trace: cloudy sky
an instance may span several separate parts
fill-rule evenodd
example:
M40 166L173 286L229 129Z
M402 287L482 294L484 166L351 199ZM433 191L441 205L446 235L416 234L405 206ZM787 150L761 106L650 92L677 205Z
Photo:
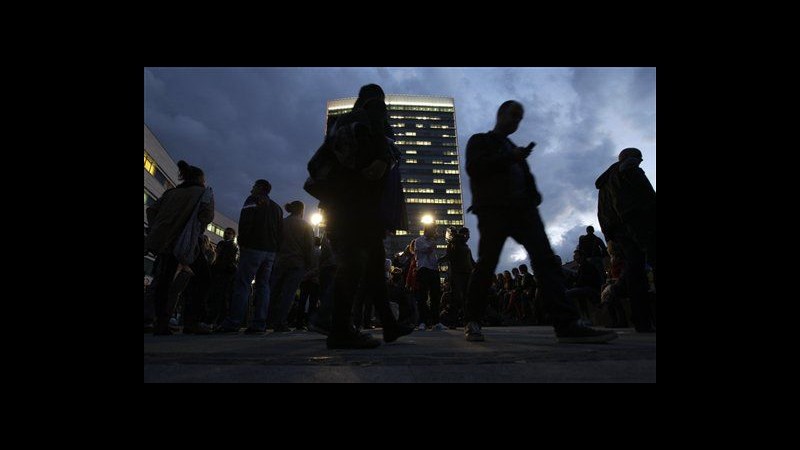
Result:
M520 146L534 140L538 144L529 160L543 199L540 209L553 248L567 263L586 225L594 225L600 235L596 213L597 191L593 182L614 161L621 148L636 147L643 151L642 167L656 190L656 68L339 68L144 68L144 121L176 162L182 159L205 170L207 182L214 190L217 210L237 221L240 209L255 179L266 178L273 184L271 197L281 205L298 198L307 204L307 212L315 211L316 201L301 189L307 175L306 163L322 141L326 100L356 96L360 85L377 82L389 94L453 96L455 103L465 210L472 203L464 161L464 146L472 134L493 129L497 107L509 98L522 102L526 114L517 132L509 137ZM508 239L497 271L508 269L528 259L522 247ZM466 213L466 224L473 232L470 244L477 259L477 217Z

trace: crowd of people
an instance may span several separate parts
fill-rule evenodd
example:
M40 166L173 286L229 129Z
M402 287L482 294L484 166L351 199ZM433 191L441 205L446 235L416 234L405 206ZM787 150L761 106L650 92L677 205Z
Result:
M241 210L238 231L226 228L223 240L214 248L202 232L214 216L213 190L206 186L203 171L182 161L178 162L181 184L167 191L147 211L149 228L144 249L156 256L152 283L145 282L145 328L156 335L230 333L260 334L272 331L309 330L327 334L327 348L375 348L381 342L365 330L380 326L385 343L417 331L462 328L467 342L484 342L484 325L551 325L559 343L606 343L618 336L610 328L627 326L630 318L638 332L655 332L655 192L640 167L642 153L634 148L623 149L615 163L597 180L599 221L606 243L589 226L575 248L573 269L564 268L550 246L538 209L542 200L527 160L536 143L521 148L509 139L524 116L524 107L513 99L500 105L493 130L473 135L467 144L466 161L473 201L469 210L478 216L479 245L477 262L468 245L470 229L449 227L445 230L446 252L439 256L436 244L441 229L426 224L422 235L410 241L403 252L388 259L383 246L386 235L408 227L399 174L400 157L388 119L384 93L378 84L362 86L352 111L330 122L325 141L309 163L310 176L304 188L318 198L328 226L319 238L304 219L305 205L296 199L282 208L270 197L271 185L266 179L256 180ZM510 236L527 250L533 271L525 264L495 274L501 250ZM599 311L607 311L606 329L592 328ZM626 297L630 305L630 316L625 309Z

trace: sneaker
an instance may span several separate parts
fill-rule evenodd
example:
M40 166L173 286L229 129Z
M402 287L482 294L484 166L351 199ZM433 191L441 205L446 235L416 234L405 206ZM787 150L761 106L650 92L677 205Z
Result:
M398 324L397 325L383 329L383 340L387 343L396 341L399 337L407 335L414 331L414 327L408 325Z
M420 332L421 331L425 331L426 330L426 326L425 323L420 323L418 328Z
M441 323L437 323L432 329L434 331L441 331L448 330L449 328Z
M190 334L207 335L212 333L212 327L202 322L194 324L188 324L183 327L183 334Z
M477 322L469 322L465 328L465 337L467 341L474 342L481 342L485 341L484 336L481 331L481 325Z
M576 322L561 332L556 332L556 338L559 343L604 343L617 338L618 336L616 332L611 330L599 330L584 326L582 326Z
M371 349L380 346L380 341L365 333L356 333L358 334L340 335L329 335L325 342L328 349Z
M214 333L219 334L238 334L240 330L238 327L230 327L220 326L214 330Z

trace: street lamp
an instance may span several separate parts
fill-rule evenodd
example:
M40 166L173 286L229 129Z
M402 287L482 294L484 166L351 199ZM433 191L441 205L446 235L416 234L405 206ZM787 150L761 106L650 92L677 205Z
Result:
M432 216L428 214L425 215L421 217L421 223L426 225L431 224L435 221L434 220Z
M314 235L318 237L319 231L319 225L322 221L323 220L323 216L318 212L311 215L310 221L312 225L314 228Z

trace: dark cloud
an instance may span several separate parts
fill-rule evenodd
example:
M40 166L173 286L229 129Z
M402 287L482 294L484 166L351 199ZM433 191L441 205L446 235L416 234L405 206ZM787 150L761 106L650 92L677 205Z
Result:
M465 210L471 202L469 179L464 169L465 144L472 134L492 129L497 108L504 100L516 99L525 106L526 115L518 131L510 137L521 146L535 140L537 147L529 160L544 198L540 209L554 248L566 262L570 260L578 237L590 223L597 229L594 181L626 146L636 146L644 152L644 168L655 187L655 69L431 68L148 68L144 69L144 114L145 122L175 160L184 159L203 168L215 192L217 208L224 214L238 221L239 209L255 179L266 178L273 184L272 197L281 204L298 199L313 207L317 203L301 189L307 175L305 165L322 140L326 100L357 95L360 85L378 82L388 94L446 95L455 99ZM498 270L510 267L519 246L508 241ZM466 215L466 225L476 232L475 215ZM470 243L476 256L479 233L474 232Z

